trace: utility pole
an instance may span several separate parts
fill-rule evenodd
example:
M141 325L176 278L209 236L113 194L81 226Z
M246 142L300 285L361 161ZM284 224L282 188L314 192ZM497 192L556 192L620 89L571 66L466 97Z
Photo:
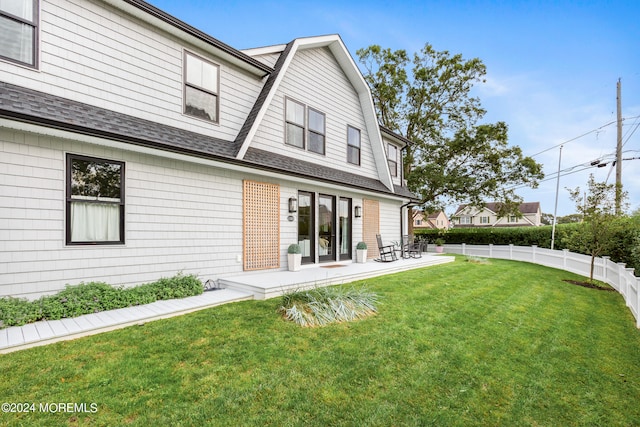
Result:
M621 214L622 179L621 175L622 173L622 119L621 96L621 79L619 78L617 85L617 138L616 161L616 177L615 200L615 212L616 216Z

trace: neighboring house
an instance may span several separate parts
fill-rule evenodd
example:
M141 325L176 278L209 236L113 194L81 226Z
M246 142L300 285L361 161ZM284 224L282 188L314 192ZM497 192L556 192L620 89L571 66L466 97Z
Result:
M414 229L426 229L424 228L433 229L448 229L450 226L449 220L444 212L445 211L441 211L437 212L426 215L421 211L413 211L413 225Z
M497 213L499 209L497 203L486 203L481 211L475 207L467 205L460 205L455 213L452 217L452 222L455 228L466 227L487 227L540 226L542 215L539 202L520 203L519 210L522 216L510 215L502 217L498 217Z
M378 125L369 88L338 35L294 39L289 44L239 51L140 0L78 0L74 1L18 0L0 3L2 42L0 46L0 295L36 297L80 282L101 281L116 285L140 284L181 271L207 279L252 270L285 269L288 244L301 243L305 263L314 264L352 260L358 240L368 242L371 258L377 255L375 235L380 232L386 240L399 240L406 231L406 206L413 196L402 183L401 151L407 140Z

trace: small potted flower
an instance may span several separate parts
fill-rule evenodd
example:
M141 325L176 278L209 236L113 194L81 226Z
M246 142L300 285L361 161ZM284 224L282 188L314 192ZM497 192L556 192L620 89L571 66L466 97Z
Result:
M301 247L297 244L291 244L288 248L288 271L298 271L300 270L302 254L301 256Z
M367 259L367 246L365 242L358 242L356 246L356 262L359 263L365 263Z
M443 238L436 238L434 242L436 246L435 250L436 250L437 253L442 253L444 249L443 245L444 245L445 242Z

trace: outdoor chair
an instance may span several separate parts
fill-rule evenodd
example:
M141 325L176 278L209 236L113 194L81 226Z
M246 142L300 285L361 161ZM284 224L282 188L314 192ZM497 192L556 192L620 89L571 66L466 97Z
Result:
M403 258L422 258L422 246L420 242L415 242L413 236L403 235L402 238Z
M383 245L382 239L380 235L376 235L379 253L379 258L376 258L375 261L382 262L390 262L395 261L398 259L396 254L394 245Z

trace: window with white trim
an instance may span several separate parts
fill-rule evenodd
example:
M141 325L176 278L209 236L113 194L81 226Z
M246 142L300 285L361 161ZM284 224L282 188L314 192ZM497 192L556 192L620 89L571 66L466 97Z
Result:
M487 216L481 216L480 219L480 223L483 224L489 224L489 217Z
M198 118L216 123L218 123L219 107L219 66L213 63L195 55L185 51L184 70L184 113Z
M472 218L469 216L461 216L459 219L459 223L462 224L471 224L472 222Z
M123 162L113 161L71 154L67 154L66 199L66 243L70 245L91 244L124 244L124 180L125 166Z
M360 130L352 126L348 126L347 133L347 161L352 164L359 165L361 164L361 135Z
M33 67L37 66L38 38L38 0L0 0L0 57L14 62Z

